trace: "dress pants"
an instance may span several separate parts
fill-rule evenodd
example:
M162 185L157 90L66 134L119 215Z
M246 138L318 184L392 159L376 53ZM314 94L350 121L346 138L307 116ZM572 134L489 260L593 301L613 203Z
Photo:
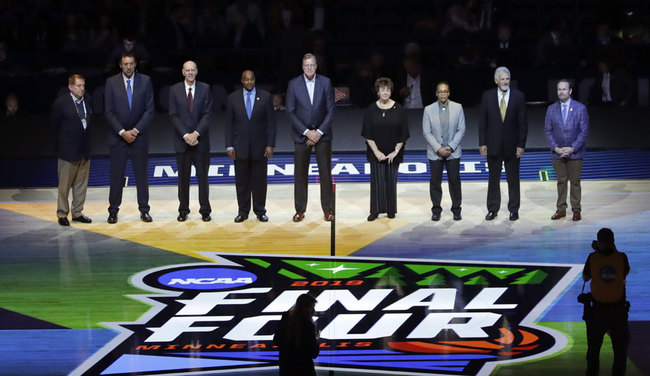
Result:
M239 214L247 217L251 209L251 196L252 194L253 211L255 215L260 216L266 213L265 207L267 191L267 165L268 159L264 157L253 159L237 159L234 161L235 171L235 180Z
M563 158L559 159L551 159L557 176L557 189L558 193L557 208L558 211L566 211L567 207L567 187L569 181L570 183L570 199L571 209L574 211L581 211L581 172L583 164L583 159L576 159Z
M586 376L597 376L599 373L599 356L603 340L605 334L609 333L611 340L614 357L611 375L620 376L624 375L626 370L627 352L630 338L629 333L627 308L625 303L615 304L603 304L595 303L591 309L591 317L586 320L587 338L588 343L587 354L587 367Z
M439 215L442 211L441 205L442 191L442 183L443 167L446 167L449 190L452 203L451 210L454 214L461 214L461 209L462 195L461 191L460 168L460 158L450 159L445 158L438 160L429 160L431 174L430 185L430 195L432 203L432 213Z
M509 198L508 205L509 212L518 212L520 205L520 180L519 176L520 166L520 159L514 155L510 157L496 156L488 156L487 158L489 173L487 203L487 210L491 212L498 212L501 204L501 196L500 185L502 165L505 165L506 176L508 187L508 194Z
M148 213L150 209L148 202L149 197L148 184L148 147L144 146L128 144L121 142L116 145L110 146L110 178L109 201L109 213L117 213L121 204L123 191L123 182L127 160L131 155L132 166L136 182L138 207L141 213ZM137 139L134 143L138 142Z
M66 218L70 210L68 199L70 190L72 189L72 218L79 217L82 213L85 201L89 176L90 160L83 160L74 162L58 159L58 164L57 168L58 174L58 188L57 211L57 218Z
M381 213L385 213L393 215L397 212L397 194L396 189L399 166L399 162L388 163L387 161L380 162L375 158L369 159L370 169L370 213L376 215Z
M296 212L305 212L306 210L308 195L308 177L310 160L312 148L315 149L316 158L319 172L320 184L320 192L321 206L323 211L333 211L333 199L331 169L331 161L332 149L331 142L327 141L320 141L311 147L305 143L295 143L294 162L295 166L294 201Z
M176 153L176 157L178 169L178 193L179 205L178 212L186 214L190 213L189 201L191 170L192 164L195 166L198 185L200 207L199 212L203 215L207 215L211 213L211 208L209 200L209 181L208 174L210 161L209 152L205 151L200 151L195 147L188 147L184 153Z

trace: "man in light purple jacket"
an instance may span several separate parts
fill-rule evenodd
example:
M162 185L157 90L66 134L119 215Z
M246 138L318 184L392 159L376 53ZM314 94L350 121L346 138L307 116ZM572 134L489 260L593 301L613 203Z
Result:
M572 220L577 221L581 220L581 191L580 180L585 152L585 141L588 133L589 123L589 117L585 105L571 98L572 89L570 81L563 79L557 83L558 101L548 107L545 119L545 134L551 147L553 164L557 177L557 187L558 193L557 208L551 219L556 220L566 216L567 205L566 201L567 193L567 184L570 180L570 202L573 213Z

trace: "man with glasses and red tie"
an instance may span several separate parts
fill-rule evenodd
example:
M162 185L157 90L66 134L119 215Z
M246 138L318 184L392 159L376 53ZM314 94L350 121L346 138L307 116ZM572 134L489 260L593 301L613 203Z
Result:
M171 86L169 93L169 115L175 132L174 143L178 172L178 182L179 214L177 218L178 222L185 222L190 211L189 206L189 189L192 164L195 166L198 185L199 199L201 219L205 222L210 221L211 206L209 200L209 184L208 175L210 160L210 144L209 129L212 118L211 109L213 100L210 86L206 83L196 80L198 69L196 63L192 61L186 61L182 68L183 81Z

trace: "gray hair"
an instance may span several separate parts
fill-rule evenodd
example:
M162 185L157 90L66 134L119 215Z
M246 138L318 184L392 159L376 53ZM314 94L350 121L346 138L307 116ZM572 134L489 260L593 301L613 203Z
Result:
M507 73L510 78L511 76L510 70L507 67L503 66L499 67L497 67L494 73L494 79L497 79L498 73L501 72Z

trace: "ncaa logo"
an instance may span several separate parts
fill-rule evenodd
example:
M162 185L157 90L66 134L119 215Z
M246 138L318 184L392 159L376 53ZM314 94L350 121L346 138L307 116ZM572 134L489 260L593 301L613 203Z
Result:
M194 268L184 269L173 271L162 275L157 279L160 284L169 288L183 290L219 290L237 288L251 284L257 280L257 276L244 270L238 269L211 267L198 267Z

